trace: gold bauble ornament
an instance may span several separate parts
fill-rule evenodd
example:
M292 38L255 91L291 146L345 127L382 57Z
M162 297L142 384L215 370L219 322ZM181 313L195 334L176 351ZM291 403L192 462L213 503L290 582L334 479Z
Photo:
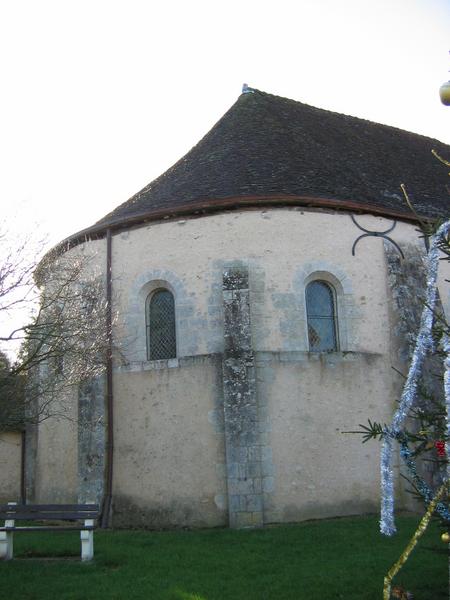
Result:
M448 81L442 85L439 90L440 98L442 103L447 106L450 106L450 81Z
M441 536L441 538L442 542L446 543L450 543L450 534L448 532L444 532Z

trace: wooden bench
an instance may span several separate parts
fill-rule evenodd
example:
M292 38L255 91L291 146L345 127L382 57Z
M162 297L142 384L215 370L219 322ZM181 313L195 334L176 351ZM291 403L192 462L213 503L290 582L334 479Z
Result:
M94 554L93 539L93 532L95 528L95 521L99 516L99 506L95 504L65 504L27 505L12 503L0 506L0 520L4 520L4 526L0 526L0 559L8 560L13 558L13 538L14 532L31 531L68 531L75 530L80 531L81 545L81 560L86 561L91 560ZM24 525L16 526L17 521L28 521L53 522L50 524ZM72 522L69 524L61 524L61 521ZM84 521L84 523L77 523L77 521Z

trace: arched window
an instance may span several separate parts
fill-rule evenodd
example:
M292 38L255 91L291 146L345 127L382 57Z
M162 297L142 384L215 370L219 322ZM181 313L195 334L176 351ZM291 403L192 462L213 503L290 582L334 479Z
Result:
M310 352L331 351L336 351L338 346L337 337L335 297L335 293L331 285L326 282L318 280L314 280L306 286L306 301L308 332L309 346Z
M175 306L173 293L166 289L158 289L148 295L146 301L146 324L147 346L147 356L148 360L154 360L176 358Z

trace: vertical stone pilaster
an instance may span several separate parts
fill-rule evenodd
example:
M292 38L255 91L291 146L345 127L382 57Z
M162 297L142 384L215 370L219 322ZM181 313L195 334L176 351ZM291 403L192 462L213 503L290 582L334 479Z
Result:
M97 379L80 384L78 394L78 498L80 502L95 502L102 503L104 491L104 481L106 442L105 417L105 385L104 376Z
M405 244L401 247L406 257L401 261L398 252L388 243L384 241L384 248L386 259L390 297L391 341L391 362L400 372L407 373L420 326L421 315L426 295L425 249L412 244ZM431 353L426 356L422 370L420 385L420 390L416 406L420 406L426 411L436 410L429 398L444 402L444 398L442 382L443 374L443 363L441 357ZM446 474L444 465L440 465L434 460L433 449L423 455L424 460L418 460L418 468L419 472L429 485L436 489L442 484ZM417 502L413 496L405 494L404 501L408 509L417 509ZM409 426L410 431L418 428L418 423L410 419ZM442 313L442 306L438 297L436 305L436 313ZM404 380L400 380L398 395L400 395ZM410 475L405 471L406 477Z
M225 269L223 275L224 330L225 344L223 363L224 415L225 432L229 525L234 528L263 526L263 505L261 459L256 388L254 352L252 348L248 272L246 267L238 266Z

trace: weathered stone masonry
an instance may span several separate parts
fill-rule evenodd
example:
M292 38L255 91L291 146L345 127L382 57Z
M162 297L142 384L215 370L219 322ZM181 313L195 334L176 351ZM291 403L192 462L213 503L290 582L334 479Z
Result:
M261 449L259 441L259 428L255 373L255 361L252 347L248 277L248 271L245 266L225 268L223 276L224 328L225 347L223 359L223 376L226 462L229 520L230 527L262 526L264 521L261 469Z
M96 502L101 503L103 497L105 461L105 437L106 433L105 426L105 384L103 376L80 385L78 396L78 501L83 502Z
M399 254L392 245L385 241L384 246L387 267L391 317L391 346L392 350L391 359L392 364L399 372L406 373L414 350L416 337L419 330L421 315L423 309L426 293L425 247L415 244L403 244L402 249L406 258L401 260ZM425 359L421 380L421 389L426 393L419 398L424 408L431 402L426 397L437 399L444 403L442 384L443 366L441 359L435 355L428 355ZM433 453L429 450L429 457L420 463L421 474L432 486L437 488L442 483L442 479L445 473L443 468L439 469L433 458ZM405 495L405 502L407 506L413 509L417 507L417 502L412 495ZM410 419L409 426L412 430L418 427L418 423ZM437 311L444 311L438 298ZM401 389L395 395L399 397ZM404 383L400 379L399 384Z

